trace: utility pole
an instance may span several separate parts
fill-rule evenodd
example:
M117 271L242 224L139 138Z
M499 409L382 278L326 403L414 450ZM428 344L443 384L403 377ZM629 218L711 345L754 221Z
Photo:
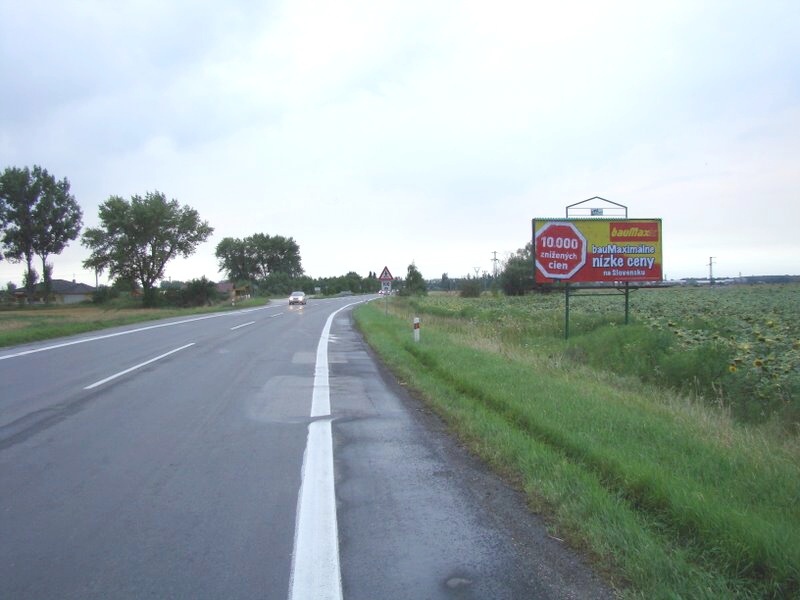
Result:
M497 266L498 261L497 256L497 251L493 251L493 256L492 260L493 264L493 277L496 282L497 276Z
M714 285L713 270L713 265L714 259L715 257L711 256L713 257L709 257L709 261L708 265L709 269L709 277L710 285L712 286Z

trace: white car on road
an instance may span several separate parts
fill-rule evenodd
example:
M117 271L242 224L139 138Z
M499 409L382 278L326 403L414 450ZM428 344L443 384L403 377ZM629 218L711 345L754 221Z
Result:
M306 294L302 291L294 291L289 297L289 305L299 304L306 305Z

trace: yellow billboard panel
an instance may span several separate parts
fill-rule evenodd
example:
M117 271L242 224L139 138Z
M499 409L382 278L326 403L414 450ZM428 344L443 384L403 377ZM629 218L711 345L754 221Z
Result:
M535 279L536 283L571 282L653 282L663 280L661 219L533 219L533 240L535 263Z

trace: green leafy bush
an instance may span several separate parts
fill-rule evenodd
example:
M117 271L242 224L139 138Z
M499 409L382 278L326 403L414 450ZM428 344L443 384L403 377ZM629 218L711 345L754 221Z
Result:
M92 300L94 304L104 304L114 299L119 297L120 293L119 289L115 287L101 286L96 289L93 295Z
M482 290L482 283L480 279L476 278L469 278L462 281L459 295L464 298L476 298L480 297Z

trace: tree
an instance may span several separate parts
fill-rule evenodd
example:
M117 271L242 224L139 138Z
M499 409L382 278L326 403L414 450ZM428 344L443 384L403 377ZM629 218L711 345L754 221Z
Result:
M226 237L218 243L215 252L215 256L217 257L220 271L224 271L228 279L232 281L251 281L254 277L255 260L249 255L247 246L245 240L230 237Z
M271 236L264 234L255 234L245 240L252 249L254 258L259 267L259 273L263 278L272 273L283 273L293 278L303 274L298 244L291 237L287 238L279 235Z
M184 282L179 280L173 280L162 280L159 285L159 289L164 290L177 290L184 289L188 285Z
M281 273L293 278L301 276L303 272L298 244L291 237L287 238L279 235L271 236L267 234L258 233L243 239L233 238L224 238L217 246L215 252L219 262L220 271L226 272L228 278L232 280L242 280L265 279L269 276Z
M57 181L45 171L42 185L43 193L39 202L34 209L33 251L41 258L44 285L45 299L49 303L51 288L53 266L46 261L50 255L57 255L61 253L69 242L76 239L79 235L82 224L82 211L73 196L69 193L70 185L66 178Z
M0 221L5 225L2 241L6 256L13 261L25 261L27 267L26 288L28 299L32 298L34 281L32 264L34 255L41 257L45 288L45 300L49 300L52 266L47 261L50 255L60 254L69 242L77 238L82 224L82 212L74 197L69 193L70 185L66 178L58 181L43 168L36 166L32 169L7 168L0 177Z
M28 291L34 289L39 279L39 275L35 268L31 268L25 271L23 275L23 287L25 287L26 291L27 298L32 298L32 291Z
M427 295L427 286L420 272L414 263L412 262L408 267L404 286L401 291L401 294L406 295Z
M8 303L13 302L14 298L14 294L16 290L16 285L12 282L7 282L5 290L0 290L0 301L4 303Z
M275 254L276 249L272 239L268 234L258 233L244 239L244 245L248 255L252 260L253 264L251 268L255 278L262 279L266 278L270 273L279 272L273 268L278 260Z
M535 287L534 276L534 267L532 243L528 243L524 248L518 250L515 255L511 256L506 262L500 277L501 287L506 295L524 295L526 291L533 289Z
M381 289L382 285L378 278L376 273L369 271L367 278L362 280L361 285L361 293L377 293Z
M285 296L296 290L302 290L307 291L302 283L294 280L284 273L276 272L278 273L272 273L262 280L260 287L261 293L268 296Z
M166 265L170 260L178 256L188 257L195 251L196 247L210 236L214 229L201 220L197 211L186 205L181 207L176 199L168 201L163 193L155 191L146 193L144 197L134 194L129 202L118 196L112 196L99 207L100 227L86 229L81 243L92 251L90 258L83 262L84 267L103 271L108 268L110 275L129 279L140 283L144 292L144 306L154 306L156 301L155 283L163 278Z
M450 291L451 287L451 281L448 275L446 272L442 274L441 281L441 289L445 291Z
M49 304L52 287L52 279L53 267L52 263L45 263L43 270L43 297L46 304Z
M5 198L5 194L3 190L3 179L0 177L0 261L4 260L4 254L2 251L2 242L4 237L4 233L7 223L7 204Z

